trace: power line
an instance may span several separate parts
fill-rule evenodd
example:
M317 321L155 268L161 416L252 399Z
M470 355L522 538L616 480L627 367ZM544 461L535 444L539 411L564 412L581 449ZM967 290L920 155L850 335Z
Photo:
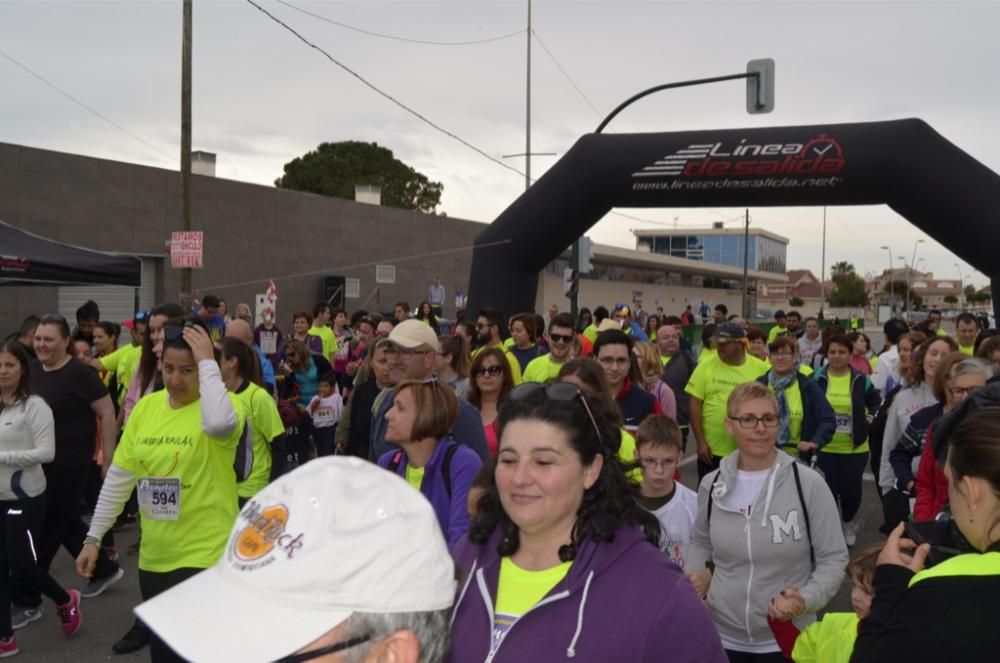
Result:
M525 33L524 29L506 34L478 40L460 41L440 41L416 39L376 32L356 27L303 9L283 0L276 0L277 3L316 19L348 30L375 37L396 41L426 45L445 46L462 46L482 44L503 40Z
M6 52L0 50L0 54L5 58L18 67L71 101L99 118L106 123L117 129L140 143L164 156L172 162L176 162L177 158L168 154L115 122L102 114L98 111L73 96L14 58Z
M537 31L532 30L532 35L538 42L548 56L563 75L580 96L594 112L599 119L603 119L604 115L599 111L569 75L538 35Z
M253 0L247 0L248 3L290 32L301 41L323 55L333 63L357 79L367 87L394 104L438 131L450 137L494 163L523 177L526 176L523 172L499 160L462 138L433 122L420 113L409 107L371 83L359 74L336 59L321 47L311 42L290 26L263 8Z

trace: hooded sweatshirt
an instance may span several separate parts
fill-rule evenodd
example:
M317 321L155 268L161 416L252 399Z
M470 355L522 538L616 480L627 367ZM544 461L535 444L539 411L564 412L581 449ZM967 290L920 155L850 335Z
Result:
M449 663L506 663L574 661L600 663L623 660L632 663L725 663L726 659L711 619L681 571L654 546L647 542L637 527L621 527L610 542L583 541L567 574L545 597L512 625L491 659L490 649L501 559L496 551L502 534L497 529L486 543L480 547L463 538L452 552L462 583L454 609Z
M686 562L686 571L704 568L708 561L714 562L715 568L708 592L708 601L714 622L720 633L730 639L755 645L775 642L767 621L767 611L770 600L792 584L797 585L806 604L806 612L794 620L800 631L816 620L816 611L824 607L839 589L849 559L837 506L823 477L800 463L798 467L803 499L799 498L792 466L795 460L779 449L777 457L747 515L727 508L725 496L733 491L738 475L739 452L727 456L720 462L720 469L705 476L700 485L698 497L699 507ZM707 521L710 490L713 498L711 522ZM815 569L810 560L810 531L815 559ZM803 501L807 514L802 514Z

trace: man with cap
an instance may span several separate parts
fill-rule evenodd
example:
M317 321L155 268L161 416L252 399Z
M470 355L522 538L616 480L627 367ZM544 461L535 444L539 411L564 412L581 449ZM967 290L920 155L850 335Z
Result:
M708 473L716 468L721 458L736 450L736 441L726 430L727 406L728 397L736 386L753 381L767 372L767 364L747 353L748 344L746 333L740 325L733 323L726 323L718 326L713 338L717 346L717 355L699 362L691 376L685 390L689 397L689 413L691 429L697 443L698 458L697 465L699 481Z
M193 661L238 661L245 663L324 661L390 661L408 663L444 661L449 646L449 619L455 591L454 567L430 503L400 477L358 458L328 457L315 460L270 484L247 503L237 517L221 560L214 566L136 607L136 614L182 658Z
M388 336L389 344L386 352L393 384L408 380L428 381L437 379L434 373L435 360L440 348L437 335L429 326L417 319L407 319L395 326ZM457 443L468 445L485 462L489 457L481 416L474 406L464 399L459 399L459 418L451 434ZM391 448L385 439L387 424L385 416L394 403L394 389L388 388L382 391L375 400L372 410L369 457L373 462Z

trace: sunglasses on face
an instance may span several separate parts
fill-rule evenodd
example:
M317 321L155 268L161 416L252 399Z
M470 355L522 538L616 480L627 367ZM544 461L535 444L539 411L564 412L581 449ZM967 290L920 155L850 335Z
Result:
M556 382L548 384L529 382L515 387L508 397L513 400L522 400L542 390L548 400L560 402L572 402L578 400L583 406L591 422L599 441L603 444L603 440L598 425L590 407L582 391L575 384L568 382Z
M502 372L502 367L496 365L486 367L480 367L473 372L476 377L489 376L494 377L499 376Z
M565 335L550 333L549 337L552 342L569 343L575 338L571 335Z

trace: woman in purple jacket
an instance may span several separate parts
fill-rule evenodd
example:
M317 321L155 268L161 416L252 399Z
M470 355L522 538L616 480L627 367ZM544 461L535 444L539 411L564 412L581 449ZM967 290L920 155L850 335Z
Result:
M434 509L443 534L452 546L469 530L467 496L471 485L482 464L478 455L467 446L458 444L448 435L457 422L459 411L458 399L451 387L436 380L425 381L407 380L396 385L393 405L385 414L387 425L385 440L401 448L388 451L379 458L378 465L401 476L426 497Z
M605 662L609 661L719 663L726 660L711 619L681 571L654 545L659 536L659 524L636 503L637 487L628 481L617 455L620 438L614 414L615 404L603 394L583 395L575 384L562 382L545 385L529 382L513 390L499 417L500 440L495 485L478 501L478 513L469 533L452 551L462 585L454 609L450 663L546 661Z

